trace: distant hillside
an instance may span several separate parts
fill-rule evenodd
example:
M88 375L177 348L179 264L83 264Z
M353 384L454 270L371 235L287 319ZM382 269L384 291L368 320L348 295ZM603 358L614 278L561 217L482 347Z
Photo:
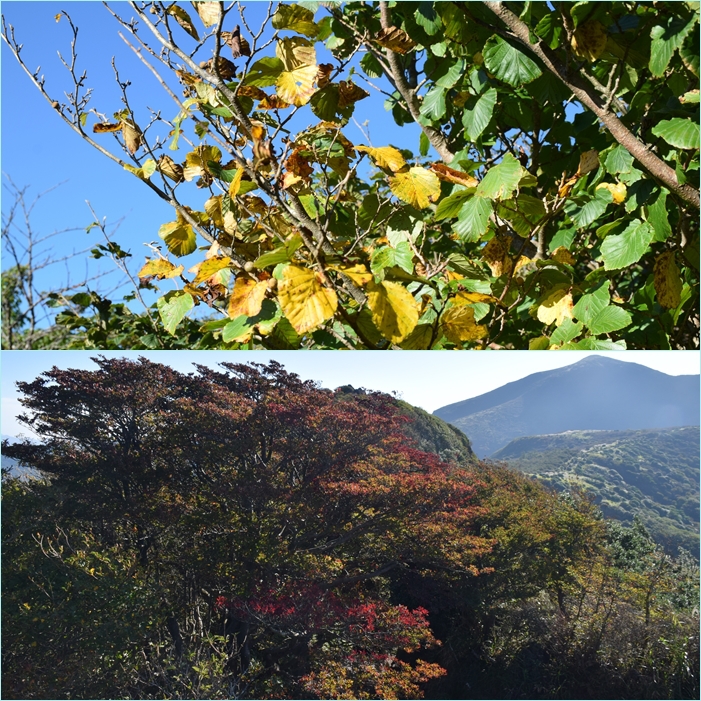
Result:
M471 464L476 462L477 458L471 447L470 441L462 431L420 408L401 400L394 400L399 408L401 414L410 419L403 427L403 433L416 442L416 447L420 450L438 455L444 462L454 462L460 464ZM357 389L350 385L346 385L335 389L337 395L350 397L362 397L367 391L363 389Z
M430 414L422 409L411 405L403 401L398 401L399 408L412 420L404 428L405 434L417 441L417 447L421 450L439 455L443 461L464 464L476 462L477 458L473 451L469 440L463 432L434 415Z
M631 524L634 515L638 514L656 540L674 554L679 544L697 555L699 544L699 426L659 430L625 431L573 431L559 434L517 438L492 456L492 460L507 461L509 466L559 490L569 489L574 486L586 489L594 495L605 516Z
M699 424L699 375L670 376L641 365L601 356L588 356L579 362L563 368L534 374L477 397L443 407L435 411L435 415L459 428L469 437L474 452L480 457L489 456L517 437L557 433L570 430L612 430L664 428Z

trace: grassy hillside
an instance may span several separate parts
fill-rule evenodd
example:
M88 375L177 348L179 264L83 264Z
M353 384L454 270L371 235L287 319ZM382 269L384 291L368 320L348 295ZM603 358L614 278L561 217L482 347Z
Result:
M634 431L572 431L560 434L528 437L516 439L492 456L494 460L505 461L512 467L558 490L578 487L593 493L605 516L630 524L637 513L656 540L674 553L679 545L697 554L699 542L699 427L685 427L671 429Z

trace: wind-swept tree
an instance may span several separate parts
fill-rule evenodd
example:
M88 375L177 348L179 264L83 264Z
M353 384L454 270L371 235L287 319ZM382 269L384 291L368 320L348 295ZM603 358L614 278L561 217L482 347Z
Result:
M256 27L249 24L250 6L197 1L191 5L159 3L106 7L124 31L127 44L159 82L173 106L133 104L128 79L116 72L123 104L91 106L87 78L77 70L77 29L63 12L73 38L68 66L75 86L67 100L57 99L42 77L28 69L12 27L4 26L3 38L59 116L84 139L174 207L174 219L159 230L167 250L148 260L141 270L142 285L167 285L157 305L164 328L176 336L185 317L196 305L209 305L216 315L189 341L199 347L296 348L526 348L537 349L698 348L698 229L698 8L690 3L606 2L556 3L444 2L271 4ZM378 90L397 128L376 143L351 140L348 122L385 119L363 107Z
M34 532L38 543L59 570L58 578L28 569L12 578L34 577L39 591L27 602L10 595L9 607L24 606L41 625L63 611L67 618L46 642L65 651L64 662L45 672L44 691L66 689L76 682L72 667L100 667L93 682L80 681L81 693L215 697L420 697L421 683L445 673L439 665L424 660L422 650L438 644L430 629L426 609L396 604L391 595L390 579L406 571L448 571L454 576L479 577L475 560L491 543L472 532L474 481L471 476L407 445L397 405L388 395L338 396L288 374L275 362L266 367L224 364L222 372L201 367L198 376L186 376L150 361L101 360L97 371L51 370L30 383L20 383L29 413L22 419L43 441L4 446L4 453L38 469L61 495L56 530L44 527ZM22 626L5 641L11 667L26 644L27 631ZM59 584L49 601L40 593ZM79 598L87 594L92 602L86 611Z

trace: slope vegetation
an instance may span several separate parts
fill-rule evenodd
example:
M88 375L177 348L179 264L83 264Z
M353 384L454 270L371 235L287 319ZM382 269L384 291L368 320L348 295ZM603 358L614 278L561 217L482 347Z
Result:
M696 554L699 543L699 426L659 430L625 431L575 431L559 434L517 438L492 456L494 460L506 461L509 466L559 490L582 488L593 494L605 516L630 524L637 514L656 540L674 553L679 545Z

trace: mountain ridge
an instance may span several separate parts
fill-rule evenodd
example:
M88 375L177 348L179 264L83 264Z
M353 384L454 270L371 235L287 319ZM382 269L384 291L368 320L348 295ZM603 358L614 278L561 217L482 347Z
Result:
M534 373L479 396L444 406L432 413L459 428L469 437L474 451L481 458L489 456L518 436L539 435L574 430L634 430L699 424L699 375L671 376L639 364L621 361L601 356L589 356L576 363L553 370Z

